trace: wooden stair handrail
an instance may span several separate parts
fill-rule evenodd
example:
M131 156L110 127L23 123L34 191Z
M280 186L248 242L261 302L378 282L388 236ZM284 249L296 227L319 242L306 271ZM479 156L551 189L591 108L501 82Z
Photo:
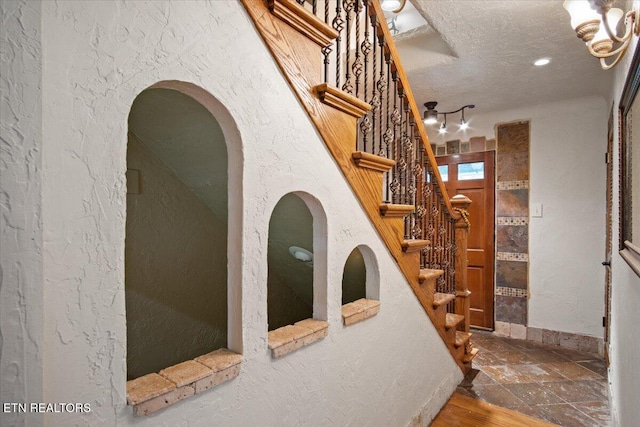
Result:
M394 64L413 115L416 119L416 123L426 152L428 156L428 160L433 172L436 177L437 183L443 197L443 201L447 208L449 214L453 219L458 220L460 216L459 212L455 211L450 203L448 193L439 172L437 163L433 151L431 150L430 143L422 122L420 112L416 103L407 77L401 62L399 54L387 25L378 25L378 28L382 30L385 38L386 44L390 52ZM375 0L371 0L371 5L373 6L379 22L387 22L380 5L379 1Z

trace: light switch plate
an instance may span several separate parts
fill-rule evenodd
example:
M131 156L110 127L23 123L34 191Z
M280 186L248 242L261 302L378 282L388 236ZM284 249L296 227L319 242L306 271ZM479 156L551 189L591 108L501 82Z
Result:
M543 215L543 205L540 203L533 203L531 206L531 217L542 217Z

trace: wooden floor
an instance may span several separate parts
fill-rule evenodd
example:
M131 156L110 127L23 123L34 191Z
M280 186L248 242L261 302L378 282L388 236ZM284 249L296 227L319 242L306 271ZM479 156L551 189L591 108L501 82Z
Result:
M436 417L431 425L433 427L470 427L487 426L510 427L524 427L553 426L556 424L550 424L544 421L538 420L510 410L493 405L483 401L467 397L457 393L454 393L451 398Z

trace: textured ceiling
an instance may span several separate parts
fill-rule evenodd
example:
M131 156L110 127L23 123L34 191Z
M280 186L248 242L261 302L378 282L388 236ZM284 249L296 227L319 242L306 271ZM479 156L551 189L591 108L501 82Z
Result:
M569 16L563 8L561 0L509 0L505 1L485 0L410 0L429 24L398 35L395 39L417 103L421 106L426 101L438 101L438 111L452 111L466 104L476 104L476 109L470 111L469 115L504 110L521 106L542 104L560 100L592 95L607 96L612 72L602 71L597 60L589 55L583 43L578 39L569 24ZM551 57L551 63L544 67L534 67L533 61L542 57Z

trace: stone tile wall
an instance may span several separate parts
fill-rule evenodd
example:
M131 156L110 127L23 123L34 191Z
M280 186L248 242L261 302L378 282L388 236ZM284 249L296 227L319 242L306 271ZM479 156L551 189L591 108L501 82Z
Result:
M529 121L523 121L496 125L497 162L496 169L496 214L497 218L496 233L497 256L496 261L496 300L495 307L496 321L521 325L527 325L528 267L529 204Z

